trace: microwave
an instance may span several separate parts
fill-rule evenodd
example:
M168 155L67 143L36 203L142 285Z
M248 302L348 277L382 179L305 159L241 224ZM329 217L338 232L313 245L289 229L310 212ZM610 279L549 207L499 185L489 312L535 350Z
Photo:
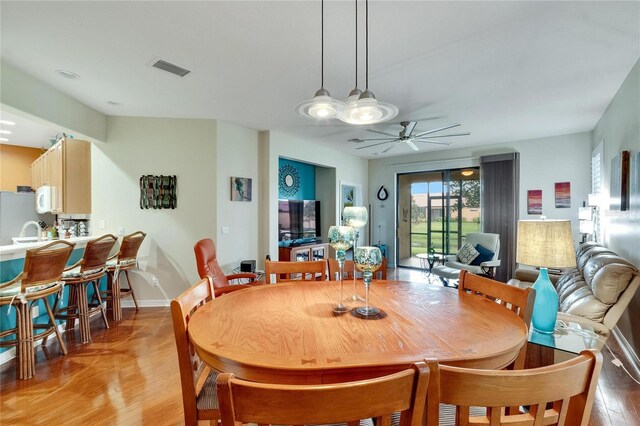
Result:
M35 200L36 204L36 211L40 214L52 212L55 208L54 204L54 200L55 188L52 186L42 186L38 188L37 187Z

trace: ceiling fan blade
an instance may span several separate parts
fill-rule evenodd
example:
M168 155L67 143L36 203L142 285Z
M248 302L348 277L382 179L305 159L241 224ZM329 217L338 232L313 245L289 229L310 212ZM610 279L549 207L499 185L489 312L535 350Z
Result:
M411 140L407 140L407 145L408 145L415 151L420 151L420 150Z
M444 142L428 139L417 139L413 138L412 140L413 142L428 143L442 145L451 145L451 143L449 142Z
M452 128L460 126L462 124L457 123L452 125L451 125L435 129L429 131L423 132L417 135L414 136L417 137L418 137L434 133Z
M395 142L394 140L388 140L390 141L382 142L365 146L357 147L354 149L363 149L367 148L381 145L386 143Z
M442 135L434 135L431 137L437 138L450 137L467 136L471 134L472 133L469 132L465 133L454 134Z
M388 152L396 146L398 145L396 144L394 144L382 151L381 152L380 154L384 154L384 153Z
M366 129L367 131L375 133L384 135L389 136L393 138L397 138L398 137L397 134L392 134L376 130L372 129Z
M411 137L412 134L415 129L417 122L415 121L411 121L406 128L405 135L409 137Z
M392 141L396 139L397 139L397 135L389 138L357 138L349 139L349 142L353 142L358 143L370 141Z

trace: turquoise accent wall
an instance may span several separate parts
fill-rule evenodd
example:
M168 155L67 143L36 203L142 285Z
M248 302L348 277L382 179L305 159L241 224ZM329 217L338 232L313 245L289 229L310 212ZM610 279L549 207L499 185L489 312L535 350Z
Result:
M278 198L281 199L306 200L315 200L316 195L315 190L316 184L315 180L316 170L316 166L305 163L279 158L279 194ZM285 169L290 170L293 168L295 178L299 179L299 186L294 194L283 190L283 185L281 171Z
M24 258L19 258L0 262L0 282L4 282L9 281L14 278L23 270L24 264ZM15 308L7 305L0 307L0 330L2 331L15 328L16 324L16 313ZM33 306L38 306L40 315L32 320L34 324L47 324L49 321L43 301L39 301ZM67 265L72 265L81 259L84 252L84 248L79 248L72 252ZM67 306L68 300L68 290L65 285L62 302L62 306ZM56 294L48 297L49 304L53 310ZM100 285L101 288L106 287L106 278L102 278ZM88 291L89 299L93 294L93 289L89 286ZM10 349L10 347L1 347L0 353ZM2 339L5 340L16 337L11 335ZM61 320L56 322L60 325L63 321ZM37 333L42 330L36 330ZM36 333L35 338L38 338Z

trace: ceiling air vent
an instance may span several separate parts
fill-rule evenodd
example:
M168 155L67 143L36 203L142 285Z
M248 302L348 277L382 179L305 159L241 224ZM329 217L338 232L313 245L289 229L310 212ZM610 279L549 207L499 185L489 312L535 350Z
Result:
M154 67L176 75L183 77L191 72L191 71L174 64L168 62L160 59L155 62L151 65Z

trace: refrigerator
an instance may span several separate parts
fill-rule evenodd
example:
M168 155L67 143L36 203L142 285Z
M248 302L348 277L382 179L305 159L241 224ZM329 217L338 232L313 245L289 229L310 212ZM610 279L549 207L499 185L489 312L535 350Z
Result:
M53 214L37 214L35 204L35 193L31 192L25 193L21 193L5 191L0 191L0 245L12 245L12 237L18 237L22 227L27 221L43 221L48 225L52 225L55 219ZM35 227L31 226L27 230L26 236L35 236Z

